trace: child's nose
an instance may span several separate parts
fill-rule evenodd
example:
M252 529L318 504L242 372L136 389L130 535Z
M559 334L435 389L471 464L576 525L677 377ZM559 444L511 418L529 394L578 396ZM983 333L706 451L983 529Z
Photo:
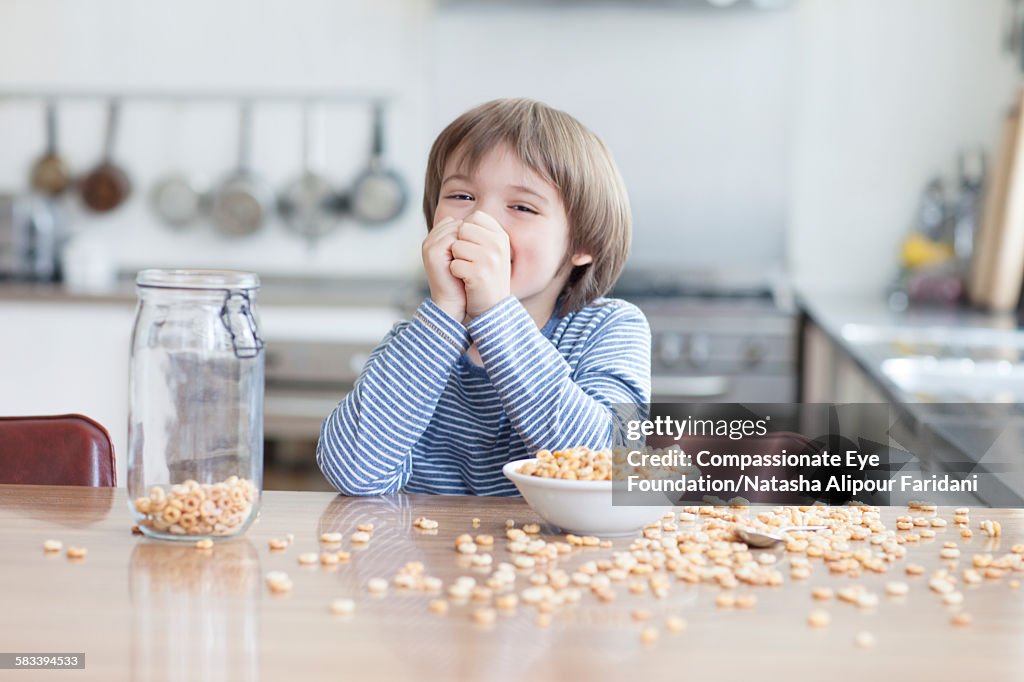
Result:
M478 202L477 207L478 212L483 212L490 216L496 216L500 215L503 202L497 198L488 198Z
M498 218L501 214L502 202L489 202L496 205L492 207L487 204L480 203L476 206L474 211L465 219L465 221L481 225L499 227L504 228Z

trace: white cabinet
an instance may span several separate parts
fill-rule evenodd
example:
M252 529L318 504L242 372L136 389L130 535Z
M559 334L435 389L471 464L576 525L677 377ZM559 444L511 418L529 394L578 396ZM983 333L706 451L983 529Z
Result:
M130 304L43 302L0 302L0 415L80 413L95 419L109 430L115 448L118 484L123 486L126 480L129 350L135 307Z

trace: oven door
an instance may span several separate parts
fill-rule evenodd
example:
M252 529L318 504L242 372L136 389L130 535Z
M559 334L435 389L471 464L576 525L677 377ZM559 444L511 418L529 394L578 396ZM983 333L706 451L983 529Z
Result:
M375 344L355 342L321 342L289 340L269 343L266 358L266 378L264 404L265 488L270 489L291 489L332 490L319 470L315 460L316 446L323 421L352 388Z
M660 307L649 306L648 317L653 336L652 359L652 402L753 402L774 403L791 402L796 398L795 318L775 308L744 301L690 302L676 300L673 311L663 303Z

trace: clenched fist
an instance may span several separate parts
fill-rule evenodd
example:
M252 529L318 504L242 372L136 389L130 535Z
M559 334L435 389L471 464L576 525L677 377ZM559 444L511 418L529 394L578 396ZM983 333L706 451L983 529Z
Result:
M463 222L447 216L435 225L422 243L422 257L432 300L439 308L456 320L462 323L466 314L466 290L463 281L454 275L450 268L453 262L452 248Z
M449 266L450 273L464 285L466 314L469 319L475 318L510 295L511 281L510 243L507 233L493 217L481 211L475 211L461 222L456 228L456 237L450 247L452 259Z

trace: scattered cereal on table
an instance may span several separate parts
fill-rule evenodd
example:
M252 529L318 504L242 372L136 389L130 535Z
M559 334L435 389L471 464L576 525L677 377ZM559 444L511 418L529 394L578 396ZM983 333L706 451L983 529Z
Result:
M972 617L968 613L961 612L954 615L951 619L951 623L956 626L966 626L972 623Z
M268 587L272 593L280 594L288 592L292 589L293 583L287 574L281 571L271 571L266 574L266 582Z
M679 616L673 615L667 617L665 623L666 629L670 632L675 633L683 631L686 628L687 624L686 620Z
M481 625L492 625L496 619L496 611L491 608L481 608L473 611L471 615L474 622Z
M811 627L820 628L828 626L831 622L831 618L828 612L819 609L813 611L808 615L807 622Z
M351 615L355 609L355 602L349 598L339 598L332 600L329 606L330 612L335 615Z
M855 644L860 648L868 649L874 647L876 643L876 638L869 632L863 631L857 633L855 637Z

